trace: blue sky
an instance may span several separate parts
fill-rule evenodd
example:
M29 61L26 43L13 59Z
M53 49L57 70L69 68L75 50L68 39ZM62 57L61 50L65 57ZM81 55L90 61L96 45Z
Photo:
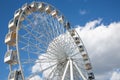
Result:
M61 11L64 15L70 22L73 25L71 26L79 25L83 26L88 22L97 19L101 18L102 19L102 23L106 25L110 24L112 22L120 22L120 0L35 0L38 1L43 1L53 5L54 6ZM9 69L8 70L8 65L3 63L4 57L4 55L6 51L6 45L4 43L4 39L6 34L8 30L8 23L11 18L13 18L14 12L19 8L25 3L27 2L28 3L32 2L34 0L0 0L0 46L1 44L0 53L0 80L6 80L7 78L8 73Z

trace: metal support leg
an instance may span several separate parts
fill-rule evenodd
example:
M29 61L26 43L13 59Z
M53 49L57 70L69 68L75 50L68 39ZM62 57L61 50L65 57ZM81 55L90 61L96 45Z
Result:
M74 80L73 73L73 63L71 59L70 60L70 80Z
M12 70L12 65L9 65L10 73Z
M73 63L74 65L78 71L80 75L83 79L83 80L87 80L87 78L85 78L85 77L82 73L80 69L78 67L74 61Z
M66 66L63 74L62 79L63 80L65 79L65 76L68 69L69 64L69 60L68 59Z

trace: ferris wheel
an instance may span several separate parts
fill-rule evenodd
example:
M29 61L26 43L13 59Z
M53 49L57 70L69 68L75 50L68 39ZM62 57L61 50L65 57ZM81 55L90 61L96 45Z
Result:
M34 78L36 77L34 76L38 76L44 80L94 80L94 75L92 70L92 66L88 55L84 45L80 37L75 29L72 29L70 24L65 18L61 12L51 5L43 2L33 2L29 4L25 3L20 9L16 10L13 19L11 19L8 25L9 30L8 33L5 38L5 42L7 45L7 51L4 58L4 62L8 64L9 64L9 68L10 70L8 78L8 80L39 80Z

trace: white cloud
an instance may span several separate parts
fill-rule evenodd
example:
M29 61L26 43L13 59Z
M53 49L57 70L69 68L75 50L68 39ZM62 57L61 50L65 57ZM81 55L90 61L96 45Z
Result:
M42 80L40 76L37 75L33 77L28 80Z
M100 24L102 19L100 18L97 20L91 21L86 23L85 26L77 26L81 29L80 30L84 31L83 30L85 31L93 29L97 26L95 25L99 25Z
M84 15L88 12L85 10L80 10L80 14L83 15Z
M120 80L120 70L118 69L112 73L112 76L110 80Z
M107 25L102 24L101 21L103 19L99 19L97 20L91 21L85 24L87 25L83 26L76 26L78 27L77 30L81 37L87 49L91 59L92 65L93 63L93 68L96 75L96 80L107 80L110 76L110 72L114 69L120 67L119 60L120 62L120 22L112 22L111 24Z

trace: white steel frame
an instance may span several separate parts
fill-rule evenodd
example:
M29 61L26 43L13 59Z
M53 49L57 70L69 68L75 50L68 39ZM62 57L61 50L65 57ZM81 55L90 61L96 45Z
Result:
M39 64L41 69L39 72L35 72L30 75L29 76L27 79L28 80L36 75L41 75L41 72L44 72L43 73L48 70L51 69L51 70L48 77L49 78L51 77L52 80L76 80L80 79L84 80L88 80L88 72L93 71L91 70L86 70L84 66L85 64L85 63L82 58L81 54L82 54L79 50L78 45L76 44L72 35L70 35L70 30L69 25L65 27L65 23L68 22L63 18L62 17L63 21L59 21L59 19L61 15L61 14L58 9L57 11L58 11L57 15L51 16L51 13L49 14L45 12L34 13L30 8L29 11L32 13L29 15L25 15L24 13L26 9L28 9L28 7L26 7L21 13L18 19L18 21L16 31L16 46L12 47L8 45L7 46L7 50L14 49L18 50L17 51L18 64L18 68L21 72L22 78L20 79L25 80L26 80L23 68L23 64L26 65L26 64L31 66L28 67L32 67L36 64ZM42 58L32 59L30 55L33 54L31 55L36 55L42 57L44 58ZM22 51L25 51L27 54L27 59L22 58L21 55L23 55ZM46 3L41 2L46 6L50 6L53 8L53 12L55 9L57 9L52 6ZM44 68L42 66L43 63L47 63L48 67ZM10 68L10 73L13 69L13 65L10 64L9 66ZM75 34L78 38L79 36L78 34L75 30ZM23 18L23 16L25 20L22 22L21 23L21 18ZM80 39L81 44L84 46L82 40ZM40 2L36 2L36 4L40 4ZM86 53L87 53L86 49L84 48ZM45 54L41 54L45 52L47 53ZM90 63L90 60L86 61ZM79 73L75 73L76 70ZM34 63L34 65L30 65ZM38 12L38 8L37 11L35 12ZM36 21L37 22L34 22L32 21ZM46 23L44 22L45 20L46 22ZM42 21L43 18L43 23ZM26 21L25 23L23 22ZM76 57L79 56L81 57ZM36 6L34 7L36 8ZM42 31L41 29L42 27ZM24 33L25 32L27 33ZM22 46L23 45L25 46ZM35 52L36 51L38 52Z

